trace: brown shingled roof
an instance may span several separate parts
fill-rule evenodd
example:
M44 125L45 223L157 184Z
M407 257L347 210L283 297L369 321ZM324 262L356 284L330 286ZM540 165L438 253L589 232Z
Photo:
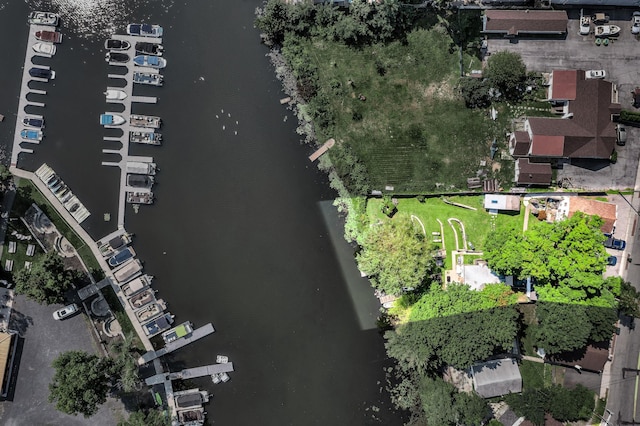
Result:
M511 35L526 34L563 34L567 32L568 17L566 11L515 10L503 10L491 9L485 11L483 31L489 33L503 33Z
M569 198L569 207L568 216L570 217L577 212L582 212L588 215L597 215L603 219L604 223L601 229L604 233L613 233L613 229L615 225L617 217L617 207L615 204L577 196Z
M557 100L574 100L576 97L576 92L578 76L578 70L552 70L550 99Z
M547 185L551 184L552 174L551 164L547 163L531 163L528 158L522 158L517 160L516 167L517 172L516 180L518 184L527 185Z
M558 157L562 157L564 150L564 137L556 135L534 135L531 147L531 156Z
M510 142L513 149L512 155L516 157L528 155L531 141L530 140L528 132L522 131L515 131Z

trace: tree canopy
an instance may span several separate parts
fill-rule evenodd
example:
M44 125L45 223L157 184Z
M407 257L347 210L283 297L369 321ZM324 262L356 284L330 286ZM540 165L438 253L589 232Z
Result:
M510 348L518 330L517 320L518 316L515 306L510 304L514 299L505 285L488 286L488 291L477 292L464 285L451 284L446 291L435 286L412 307L410 321L385 334L387 351L390 356L398 360L399 366L405 370L415 370L421 372L434 371L445 365L451 365L461 368L465 368L496 353ZM498 286L504 287L506 292L500 292Z
M156 409L151 409L146 412L140 411L132 412L129 417L127 421L119 421L118 426L170 426L171 422L164 413Z
M545 425L545 414L548 413L552 415L554 419L563 422L569 421L588 420L592 416L595 405L594 397L594 393L590 390L579 384L573 389L568 389L555 385L549 388L537 389L526 389L520 394L510 394L506 396L506 401L516 414L523 416L534 424L540 426Z
M33 262L30 269L24 268L14 274L14 280L16 285L15 289L17 293L22 294L40 303L52 304L64 302L64 293L71 287L73 280L73 273L65 268L61 257L54 251L50 251Z
M419 391L423 416L427 424L431 425L454 426L458 425L473 426L480 426L489 413L489 408L485 400L476 394L472 393L458 392L455 387L439 378L433 379L425 376L422 380L419 386Z
M55 372L52 382L49 386L50 391L49 402L55 403L57 410L72 415L82 414L87 418L96 413L100 405L106 401L106 397L111 388L113 368L113 362L108 358L102 358L95 355L80 351L69 351L63 353L54 360L53 365Z
M362 250L357 256L357 260L360 270L368 274L373 286L389 294L400 294L404 288L417 288L423 283L428 273L434 264L429 247L422 233L415 228L409 216L403 215L398 215L392 219L371 226L362 242Z
M614 306L614 295L601 277L605 267L607 254L603 245L604 237L601 230L602 220L598 217L577 213L570 218L556 223L539 222L532 224L524 234L514 227L499 228L491 233L487 239L485 257L493 271L505 275L514 275L519 279L530 277L534 279L540 299L562 303L569 303L585 301L598 306Z
M522 95L527 76L526 67L520 55L517 53L506 51L501 51L493 54L489 57L485 75L489 82L503 94L506 99L511 100L518 100Z

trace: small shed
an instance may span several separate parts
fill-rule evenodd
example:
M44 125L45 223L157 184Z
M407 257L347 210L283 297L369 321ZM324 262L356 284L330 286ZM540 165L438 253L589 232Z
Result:
M516 195L490 194L486 194L484 200L484 208L488 210L491 213L497 214L500 211L520 212L520 197Z
M511 358L504 358L477 364L471 367L472 378L475 391L481 396L485 398L490 398L505 395L509 393L518 393L522 391L522 378L517 364L515 360Z

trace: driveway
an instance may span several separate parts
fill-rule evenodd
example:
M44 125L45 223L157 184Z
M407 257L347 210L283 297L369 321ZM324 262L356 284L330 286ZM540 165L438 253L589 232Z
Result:
M56 410L53 404L47 402L49 393L48 386L54 374L54 370L51 366L54 359L65 350L81 350L91 353L99 354L85 314L79 314L62 321L53 321L52 312L62 306L42 306L21 296L15 296L10 327L19 332L23 338L19 340L17 359L14 365L11 390L9 400L0 403L0 424L7 426L56 425L78 426L83 425L113 425L117 423L119 416L124 413L121 403L117 400L109 399L92 418L86 419L81 415L77 416L66 415Z
M519 53L529 71L550 72L554 69L602 69L606 71L608 80L614 82L618 87L619 101L623 108L631 108L632 100L631 92L636 86L640 86L640 77L638 73L637 52L640 42L630 31L632 10L584 9L585 16L598 12L604 12L611 17L610 23L621 27L620 36L613 38L610 46L596 46L593 33L586 36L579 35L579 25L580 9L567 11L569 16L568 31L565 38L536 37L520 37L512 39L501 38L489 38L488 43L488 53L494 53L505 50ZM616 148L618 155L617 163L611 164L605 160L599 167L584 168L579 164L566 164L557 174L558 179L564 179L569 188L594 190L609 189L625 189L634 187L640 151L640 130L627 126L628 138L626 146Z

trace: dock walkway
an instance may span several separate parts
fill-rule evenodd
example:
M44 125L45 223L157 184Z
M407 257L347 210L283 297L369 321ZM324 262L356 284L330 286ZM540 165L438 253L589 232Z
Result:
M41 141L26 140L22 139L20 132L24 127L22 123L24 118L28 117L33 118L44 118L40 115L36 114L30 114L26 112L27 107L44 107L45 103L41 102L31 101L27 99L28 94L46 95L46 90L31 89L29 86L30 81L47 82L45 79L32 77L29 73L30 69L35 66L39 68L50 69L50 67L45 65L34 64L32 60L35 56L50 58L50 55L35 52L32 47L36 43L40 41L35 38L35 32L42 30L51 30L51 27L40 25L30 25L26 48L25 57L16 121L11 158L11 166L17 166L19 153L33 153L33 149L22 146L22 144L37 144Z
M165 355L183 347L208 335L213 333L215 330L212 324L209 323L193 331L190 336L180 338L172 342L167 343L164 348L162 348L156 351L150 351L142 355L138 360L138 364L143 365L155 359Z
M227 363L215 364L187 369L178 372L157 374L146 379L145 382L148 386L151 386L163 383L167 380L181 380L192 379L200 377L210 376L214 374L218 374L228 372L233 372L234 370L232 361Z
M331 138L331 139L327 140L322 146L311 155L310 154L309 159L312 163L316 160L329 149L335 145L335 139Z

